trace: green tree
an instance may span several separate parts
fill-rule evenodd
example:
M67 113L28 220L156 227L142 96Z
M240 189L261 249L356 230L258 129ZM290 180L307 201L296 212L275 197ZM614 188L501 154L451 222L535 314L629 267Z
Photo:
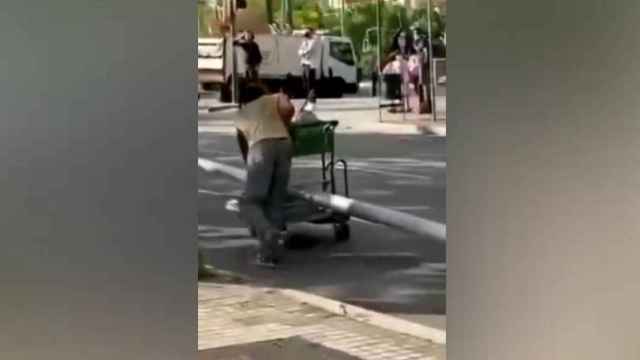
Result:
M211 6L208 1L204 0L199 0L197 6L198 28L198 37L210 37L215 35L216 30L213 26L215 19L215 14L214 10Z

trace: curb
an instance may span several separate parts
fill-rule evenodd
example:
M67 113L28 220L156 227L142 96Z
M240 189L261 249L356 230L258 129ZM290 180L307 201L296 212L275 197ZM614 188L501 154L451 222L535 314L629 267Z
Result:
M424 133L437 136L446 137L446 123L443 125L436 124L433 122L422 122L417 124L416 123L418 130L419 130Z
M399 121L388 120L380 122L381 124L396 125L400 125L415 126L419 132L424 134L438 136L442 137L446 137L446 121L440 120L436 122L432 120L425 121L423 120L413 120Z
M250 278L228 271L220 270L214 268L212 278L205 280L199 279L198 282L207 283L230 283L240 286L248 286L257 287L268 293L275 292L299 302L324 310L335 315L342 316L358 322L362 322L367 324L398 333L430 341L436 344L442 345L446 345L446 331L419 324L370 310L299 290L275 288L271 287L261 287L251 283Z
M329 312L340 316L344 316L355 321L362 322L378 327L395 332L431 341L437 344L446 345L446 331L422 325L384 314L369 310L313 294L297 290L287 289L277 289L271 288L281 294L312 306L317 307Z

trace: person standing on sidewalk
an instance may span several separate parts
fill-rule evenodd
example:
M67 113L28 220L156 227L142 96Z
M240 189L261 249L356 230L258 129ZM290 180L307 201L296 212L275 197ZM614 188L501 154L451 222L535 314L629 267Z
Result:
M316 67L315 61L317 56L317 40L315 32L312 28L308 28L303 36L305 37L298 51L302 68L303 85L305 96L306 98L311 90L315 89Z
M392 43L381 66L382 71L386 78L387 86L388 91L393 99L400 99L402 103L400 107L392 107L389 112L407 112L409 109L409 82L408 63L410 56L414 54L415 50L413 46L412 37L404 30L400 29L394 36Z
M235 123L242 149L246 154L247 178L244 197L240 204L241 215L258 237L260 245L257 261L257 265L273 267L280 261L280 253L285 236L286 224L284 210L290 173L293 150L289 129L295 110L288 96L282 92L268 95L265 89L255 84L249 84L241 95L240 100L244 106L239 110L239 116ZM247 145L243 149L242 141Z
M255 41L255 35L250 31L245 31L238 40L235 40L233 44L242 48L245 52L246 78L246 82L257 82L259 79L259 67L263 59L259 46Z

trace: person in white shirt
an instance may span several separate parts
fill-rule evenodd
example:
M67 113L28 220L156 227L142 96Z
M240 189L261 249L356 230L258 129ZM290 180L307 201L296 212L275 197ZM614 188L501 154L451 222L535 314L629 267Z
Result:
M304 36L305 37L298 51L303 72L302 71L303 81L303 86L305 93L306 97L313 88L314 90L314 84L316 77L316 73L317 41L316 35L314 29L308 28Z

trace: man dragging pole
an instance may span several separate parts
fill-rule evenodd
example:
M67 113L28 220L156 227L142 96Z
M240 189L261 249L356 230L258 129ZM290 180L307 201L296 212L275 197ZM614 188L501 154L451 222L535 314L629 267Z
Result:
M240 214L257 236L260 242L260 247L256 265L272 267L278 263L285 236L286 222L284 210L290 173L293 148L289 132L289 128L295 109L288 96L282 92L268 95L262 87L253 84L247 86L241 93L240 101L243 105L236 123L238 138L247 165L247 178L244 196L240 203Z

